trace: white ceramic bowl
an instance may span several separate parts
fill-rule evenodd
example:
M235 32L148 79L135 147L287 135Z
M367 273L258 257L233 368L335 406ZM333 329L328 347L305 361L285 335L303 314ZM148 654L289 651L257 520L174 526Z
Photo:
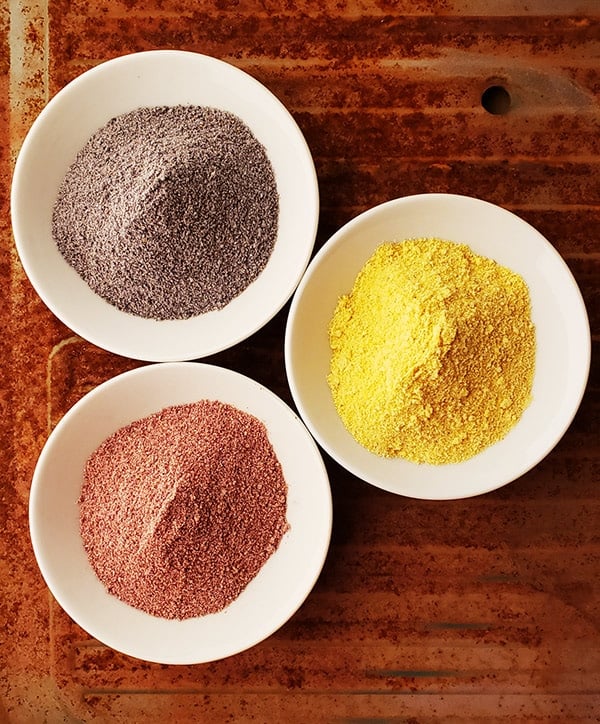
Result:
M392 200L369 210L349 222L326 243L312 261L292 300L286 331L285 358L288 380L297 408L317 441L336 461L363 480L391 492L422 499L450 499L467 497L491 491L521 476L548 454L565 432L580 404L589 373L591 346L589 323L579 288L563 259L543 236L521 218L493 204L465 196L445 194L423 194ZM492 258L521 275L528 284L532 302L532 316L536 329L536 366L532 391L533 399L520 420L504 439L464 463L436 466L380 457L360 446L346 430L334 406L327 382L330 360L328 326L340 296L349 292L360 269L380 243L418 237L435 237L468 244L475 253Z
M44 579L59 604L84 630L108 646L134 657L160 663L192 664L216 660L239 652L267 638L294 614L314 586L325 559L331 535L332 505L328 479L318 447L300 420L281 399L254 381L230 370L201 363L183 362L145 366L112 378L86 395L66 413L49 437L36 466L30 494L30 530L34 551ZM237 407L263 420L288 486L287 520L291 526L273 555L237 599L220 613L180 621L156 618L127 605L108 593L90 566L80 537L78 500L85 461L105 438L126 424L169 406L204 399L217 399Z
M298 126L281 102L268 90L248 74L222 61L192 52L157 50L123 56L103 63L82 74L56 94L33 123L17 159L12 186L11 211L16 246L24 269L36 291L53 313L79 335L102 348L130 358L152 361L193 360L220 351L248 337L273 317L291 296L307 265L314 245L319 211L318 184L310 151ZM155 321L123 313L96 295L62 257L51 236L51 218L58 187L75 156L91 135L112 118L142 106L179 104L209 105L232 112L241 118L264 146L274 170L280 201L279 229L274 249L266 268L251 285L223 309L185 320Z

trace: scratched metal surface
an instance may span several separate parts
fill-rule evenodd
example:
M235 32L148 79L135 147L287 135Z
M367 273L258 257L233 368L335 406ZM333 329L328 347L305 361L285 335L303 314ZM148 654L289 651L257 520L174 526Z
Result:
M5 0L0 4L0 290L2 325L0 544L0 722L207 722L596 721L600 710L600 455L598 450L600 293L600 5L594 0L505 0L268 0L43 1ZM30 123L49 98L73 77L101 61L126 52L168 46L220 56L257 77L285 103L299 123L315 156L323 205L316 248L340 225L370 205L411 192L448 191L476 195L507 207L537 226L565 258L581 287L589 310L594 342L592 375L580 412L563 440L546 460L511 486L479 498L447 503L418 502L389 495L363 484L328 461L334 498L334 533L323 574L303 607L278 633L249 651L215 664L180 667L147 664L110 651L79 629L52 600L37 569L28 537L27 502L32 469L50 429L71 405L96 384L139 363L105 353L70 333L41 303L26 280L15 253L8 214L12 163ZM209 359L255 377L291 403L282 363L286 308L266 328L235 348ZM513 101L508 113L493 115L481 106L482 91L494 83L507 88Z

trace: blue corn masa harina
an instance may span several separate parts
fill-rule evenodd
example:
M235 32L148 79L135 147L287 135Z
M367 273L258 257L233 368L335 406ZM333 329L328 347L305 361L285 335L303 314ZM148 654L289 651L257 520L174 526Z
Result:
M469 246L435 238L382 243L362 268L349 294L340 297L329 327L331 359L328 381L337 411L352 436L366 449L385 457L399 457L418 463L443 464L465 461L504 437L515 425L530 402L535 365L535 335L528 287L522 277L492 260L473 253Z
M61 254L95 293L120 310L140 317L158 319L184 319L225 307L258 277L270 258L278 232L279 199L274 171L265 149L242 119L232 113L209 106L170 106L142 107L114 118L93 134L76 156L61 183L53 209L53 237Z

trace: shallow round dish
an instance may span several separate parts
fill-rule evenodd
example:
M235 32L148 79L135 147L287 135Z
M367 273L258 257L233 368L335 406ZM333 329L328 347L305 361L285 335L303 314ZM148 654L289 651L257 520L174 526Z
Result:
M191 664L217 660L249 648L272 634L294 614L312 589L323 566L331 536L332 510L330 487L319 449L299 418L272 392L243 375L215 366L190 362L146 366L120 375L96 387L69 410L50 435L38 461L31 488L29 515L32 544L41 572L56 600L75 622L95 638L118 651L144 660L162 663ZM107 592L90 566L80 537L78 500L85 461L105 438L126 424L169 406L202 399L220 399L263 420L288 485L287 517L290 527L277 550L237 599L220 613L180 621L157 618L126 605Z
M172 50L155 50L123 56L103 63L82 74L55 95L33 123L17 159L12 186L11 209L14 238L23 267L37 293L53 313L79 335L102 348L127 357L150 361L195 360L229 347L250 336L278 312L293 293L310 259L317 229L319 205L317 180L311 153L298 126L281 102L265 87L249 75L226 62L196 53ZM274 170L280 201L278 236L268 264L256 280L224 308L185 320L154 321L122 312L96 295L62 257L52 237L51 220L58 187L77 153L92 134L112 118L142 106L171 105L179 104L211 106L235 113L246 123L266 150Z
M286 331L285 362L290 387L299 412L318 442L335 460L364 481L391 492L422 499L455 499L486 493L518 478L544 458L564 434L580 404L589 372L591 347L589 322L579 289L565 262L547 240L529 224L512 213L493 204L465 196L445 194L423 194L393 200L368 210L345 225L325 244L312 261L292 300ZM517 424L504 439L464 463L436 466L380 457L360 446L345 428L336 411L327 382L330 360L328 326L340 296L349 292L360 269L380 243L423 237L436 237L469 245L475 253L491 258L521 275L529 286L536 337L536 364L531 403Z

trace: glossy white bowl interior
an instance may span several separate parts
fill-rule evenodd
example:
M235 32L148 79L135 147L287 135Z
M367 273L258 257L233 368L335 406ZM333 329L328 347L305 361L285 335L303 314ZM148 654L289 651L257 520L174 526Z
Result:
M478 199L450 194L423 194L392 200L369 210L347 223L326 243L311 262L293 298L286 330L285 359L289 384L299 412L318 442L335 460L363 480L391 492L422 499L450 499L467 497L491 491L521 476L548 454L565 432L579 406L589 374L591 341L588 318L579 288L565 262L548 241L528 223L503 208ZM537 348L532 401L519 422L504 439L466 462L451 465L435 466L376 456L359 445L346 430L336 412L327 382L330 354L327 329L340 295L350 292L357 274L378 245L385 241L398 241L418 237L436 237L468 244L475 253L492 258L523 276L530 289Z
M255 332L277 313L293 293L310 259L317 229L319 206L318 185L311 153L298 126L281 102L257 80L228 63L201 54L172 50L156 50L123 56L103 63L82 74L55 95L33 123L17 159L12 187L11 210L15 241L23 267L36 291L53 313L79 335L98 346L124 356L149 361L194 360L232 346ZM273 167L280 199L279 231L271 258L259 277L225 308L185 320L156 321L123 313L95 294L61 256L51 236L51 218L58 187L78 151L94 132L115 116L142 106L180 104L211 105L237 114L265 147Z
M325 560L331 535L332 505L329 483L320 452L302 422L281 399L255 381L228 369L200 363L183 362L150 365L116 376L88 393L66 413L49 437L38 460L31 487L29 515L31 537L35 555L44 578L55 598L72 619L91 635L112 648L137 658L162 663L190 664L217 660L251 647L276 631L294 614L314 586ZM123 603L107 592L90 566L80 537L78 500L85 461L104 439L121 427L170 405L182 404L203 399L218 399L262 419L282 467L288 487L287 517L290 527L277 550L238 598L220 613L180 621L156 618Z

